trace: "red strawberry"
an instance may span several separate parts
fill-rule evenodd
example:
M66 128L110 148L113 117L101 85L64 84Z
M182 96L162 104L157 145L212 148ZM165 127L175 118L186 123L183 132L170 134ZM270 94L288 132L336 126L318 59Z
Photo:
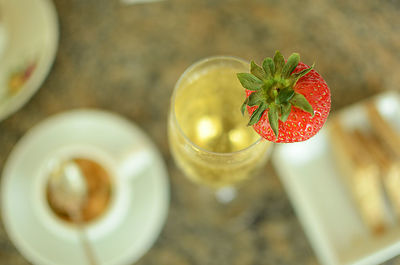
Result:
M262 68L251 61L251 74L247 73L239 73L238 77L244 88L246 88L246 99L242 106L242 113L247 109L250 115L249 125L252 125L256 132L269 141L285 143L298 142L306 140L315 135L323 126L328 116L331 106L330 91L326 83L323 79L317 72L300 61L300 56L294 52L286 62L281 54L278 50L273 58L265 58Z

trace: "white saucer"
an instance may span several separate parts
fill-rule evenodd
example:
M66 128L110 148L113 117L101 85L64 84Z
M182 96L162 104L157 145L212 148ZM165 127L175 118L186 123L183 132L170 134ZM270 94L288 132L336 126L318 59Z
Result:
M26 103L42 84L49 72L55 57L57 48L59 35L57 13L51 0L0 0L0 121L16 111Z
M145 134L135 125L117 115L95 110L76 110L56 115L42 122L27 133L17 144L11 153L4 167L1 191L3 221L8 235L21 253L33 264L50 265L88 264L76 230L46 213L45 194L38 195L43 177L43 169L49 158L63 150L73 147L87 147L100 151L111 159L123 157L139 147L148 153L152 163L141 169L140 174L133 178L127 177L118 179L117 197L103 217L87 228L88 236L100 265L112 265L131 264L137 260L150 248L157 238L166 219L169 202L169 186L167 172L161 155Z

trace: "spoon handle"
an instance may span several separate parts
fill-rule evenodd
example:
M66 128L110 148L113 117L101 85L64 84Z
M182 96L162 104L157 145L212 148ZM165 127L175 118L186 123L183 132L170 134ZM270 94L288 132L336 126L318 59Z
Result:
M84 248L84 250L86 254L90 265L98 265L98 263L96 261L94 253L89 241L85 232L82 228L79 228L79 232L82 244Z
M87 257L88 261L90 265L99 265L99 264L96 260L95 254L89 241L85 230L84 227L81 216L79 212L80 211L76 211L70 215L71 218L76 226L77 226L80 239L81 242L83 246L84 251Z

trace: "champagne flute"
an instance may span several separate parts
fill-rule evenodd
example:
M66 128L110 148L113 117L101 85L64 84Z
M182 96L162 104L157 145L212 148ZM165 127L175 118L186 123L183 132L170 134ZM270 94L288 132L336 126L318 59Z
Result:
M225 56L217 56L203 59L189 67L182 75L175 86L171 101L168 125L168 132L170 148L177 165L189 179L207 186L217 191L217 199L222 202L227 202L235 197L235 186L252 176L266 162L272 147L272 143L262 139L251 127L247 126L248 117L241 115L240 108L245 98L245 91L236 77L236 73L248 71L250 64L241 59Z

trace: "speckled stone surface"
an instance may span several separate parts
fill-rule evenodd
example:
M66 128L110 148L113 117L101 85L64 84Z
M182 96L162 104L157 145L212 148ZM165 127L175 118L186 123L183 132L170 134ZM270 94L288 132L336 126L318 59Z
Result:
M305 235L282 185L271 164L266 165L262 173L249 181L240 191L238 199L228 206L217 205L210 193L187 181L175 166L169 152L166 134L166 121L170 95L179 76L189 65L201 58L213 55L232 55L259 62L266 56L271 56L277 48L286 56L295 51L300 53L304 62L309 64L316 63L316 70L324 76L332 91L332 110L337 110L359 100L389 89L400 90L400 2L395 0L367 1L327 0L282 1L272 0L168 0L156 3L125 6L116 0L54 0L59 16L61 36L54 67L40 90L21 110L0 123L0 169L4 167L5 160L18 140L34 125L53 114L80 107L100 108L118 113L136 123L146 131L160 149L168 166L171 182L171 204L168 218L162 233L152 249L138 261L138 265L210 265L319 264ZM22 265L29 264L15 249L1 225L0 232L0 264ZM385 264L400 264L400 258L395 258Z

